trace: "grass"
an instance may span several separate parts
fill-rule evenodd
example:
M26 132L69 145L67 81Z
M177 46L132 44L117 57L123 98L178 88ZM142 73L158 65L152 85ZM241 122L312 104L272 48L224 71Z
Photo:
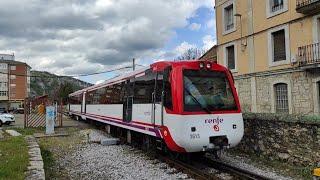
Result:
M4 140L0 141L0 179L9 179L22 180L25 178L25 174L24 174L27 169L28 164L29 162L28 149L27 144L23 137L22 136L18 137L10 137L6 136Z
M47 179L64 179L65 175L63 169L59 169L57 170L58 165L57 162L58 158L62 157L67 154L71 153L76 146L81 143L82 139L79 135L77 129L73 128L67 128L63 130L69 134L71 135L64 137L53 137L43 138L39 139L39 144L41 151L42 156L44 163L44 167L46 178Z

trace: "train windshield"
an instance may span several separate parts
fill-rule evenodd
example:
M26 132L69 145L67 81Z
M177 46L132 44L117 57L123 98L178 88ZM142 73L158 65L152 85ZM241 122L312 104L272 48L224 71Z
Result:
M234 96L230 87L230 84L224 72L209 71L189 70L184 70L184 110L188 112L203 111L210 113L213 111L234 110L237 110L237 106L235 101Z

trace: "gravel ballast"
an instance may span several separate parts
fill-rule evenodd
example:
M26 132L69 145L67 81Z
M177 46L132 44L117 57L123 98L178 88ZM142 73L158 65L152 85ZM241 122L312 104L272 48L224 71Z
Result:
M76 148L74 152L59 160L59 166L64 168L67 172L69 177L72 179L140 179L190 179L187 175L177 171L177 170L168 166L168 165L157 160L149 157L142 152L127 145L122 145L104 146L97 143L86 143ZM107 137L104 132L94 130L90 130L89 133L90 141L98 141Z

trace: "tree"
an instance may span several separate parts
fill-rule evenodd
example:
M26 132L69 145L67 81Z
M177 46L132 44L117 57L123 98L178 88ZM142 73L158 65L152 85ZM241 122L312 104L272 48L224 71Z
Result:
M58 92L58 96L60 100L61 99L64 105L65 104L67 103L69 94L72 94L70 93L74 92L74 88L72 84L68 82L66 82L62 84L61 83L60 88Z
M187 50L183 53L183 54L177 57L176 60L195 60L200 58L205 52L205 50L203 49L195 48L191 48Z

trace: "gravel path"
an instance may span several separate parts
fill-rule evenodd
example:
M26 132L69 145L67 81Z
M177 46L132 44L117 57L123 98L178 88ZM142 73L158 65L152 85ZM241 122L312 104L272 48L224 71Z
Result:
M71 179L146 179L189 179L187 175L177 171L176 169L170 167L166 164L150 158L140 151L132 148L126 145L104 146L94 143L89 144L84 144L77 148L75 152L59 160L59 165L65 169ZM91 130L89 131L83 131L84 134L90 133L89 137L91 141L97 141L107 137L103 131Z

